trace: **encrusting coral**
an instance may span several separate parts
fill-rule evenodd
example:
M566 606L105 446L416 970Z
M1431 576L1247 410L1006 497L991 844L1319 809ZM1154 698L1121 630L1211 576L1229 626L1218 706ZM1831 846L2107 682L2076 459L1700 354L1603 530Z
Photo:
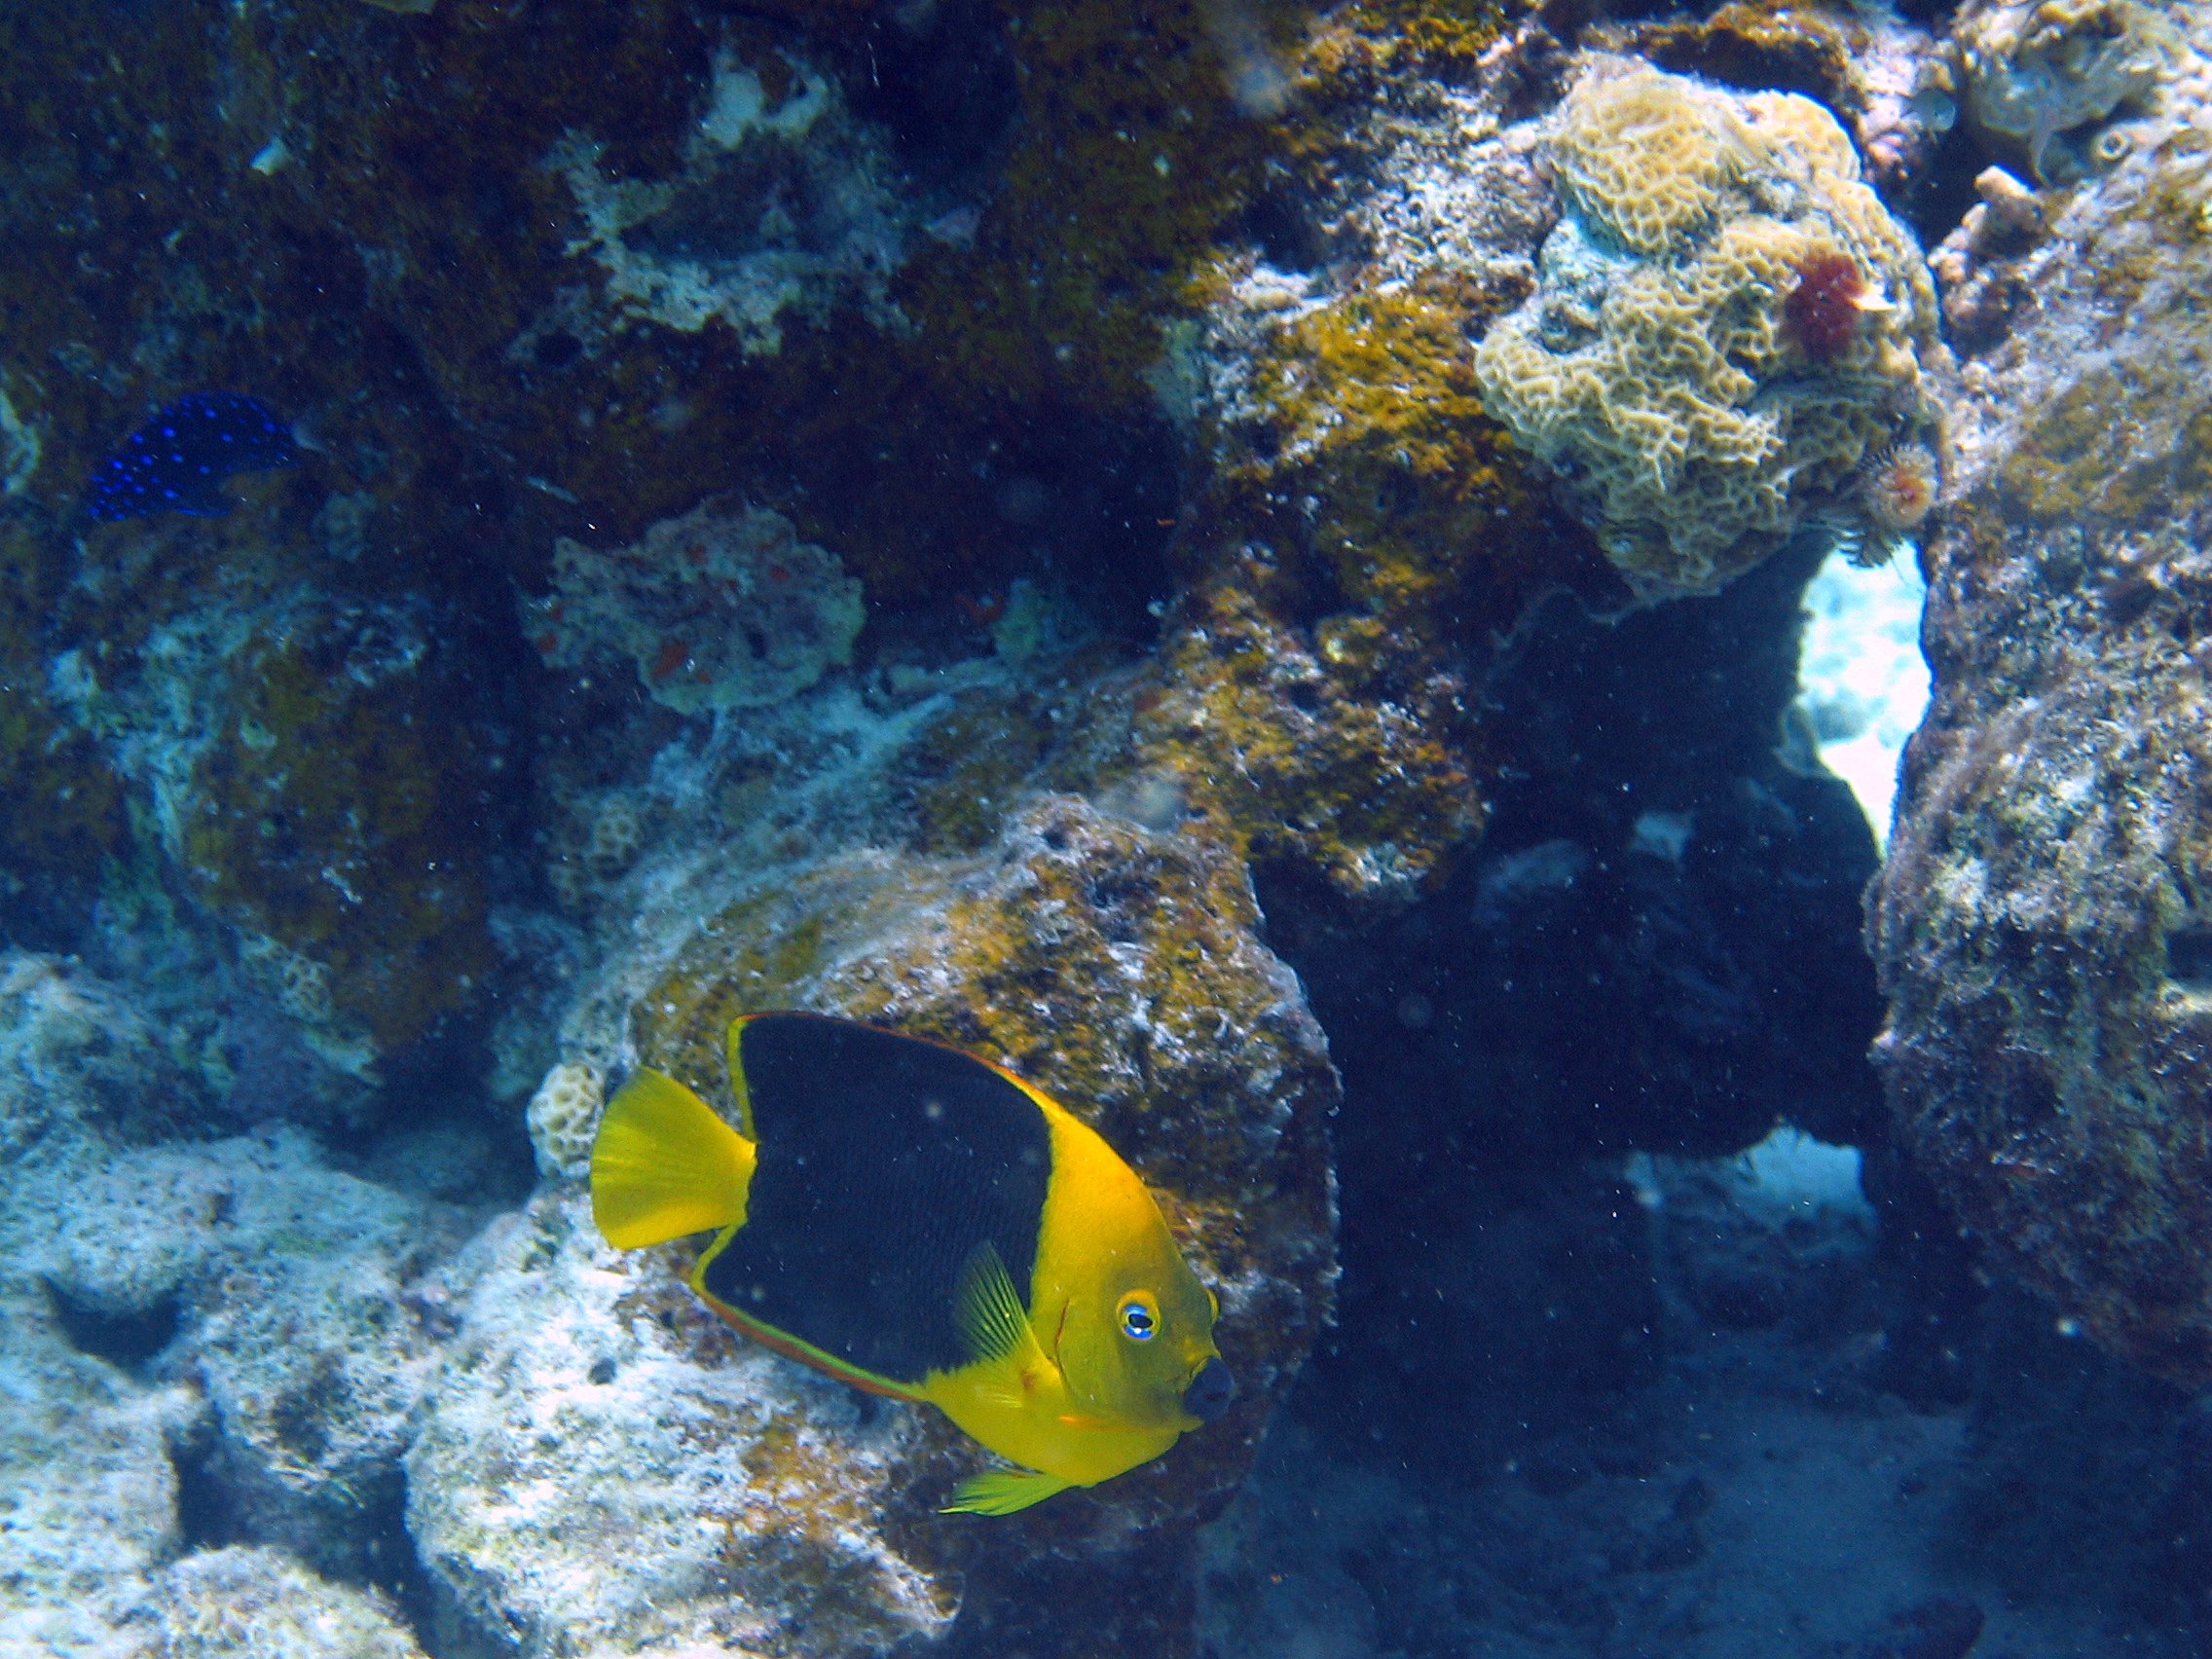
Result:
M635 546L605 554L564 536L555 543L553 593L525 603L524 624L549 667L586 667L605 658L628 656L640 682L655 700L678 712L755 707L781 700L815 682L829 668L848 663L864 618L860 582L846 575L837 555L796 538L789 519L763 508L709 501L679 517L654 524Z
M1542 245L1536 293L1493 328L1475 351L1475 368L1488 407L1550 470L1630 585L1645 599L1711 591L1766 556L1813 514L1853 513L1848 485L1862 459L1885 443L1922 437L1934 422L1921 381L1937 359L1935 294L1914 241L1863 182L1849 138L1818 104L1789 93L1731 94L1642 66L1599 62L1577 82L1551 122L1541 144L1566 214Z
M2181 43L2157 11L2137 0L1978 0L1963 9L1956 26L1956 51L1965 78L1967 118L1985 140L2014 150L2036 179L2048 176L2050 142L2059 135L2101 123L2151 93Z

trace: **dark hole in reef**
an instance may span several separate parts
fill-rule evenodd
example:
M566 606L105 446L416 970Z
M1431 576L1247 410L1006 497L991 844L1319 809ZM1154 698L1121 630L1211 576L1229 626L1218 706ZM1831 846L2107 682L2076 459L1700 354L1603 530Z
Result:
M487 1008L465 1014L441 1018L424 1038L379 1062L385 1083L365 1111L350 1124L326 1128L323 1143L326 1156L350 1173L396 1190L454 1202L501 1208L520 1206L536 1181L534 1152L519 1114L484 1111L476 1095L489 1048Z
M1067 596L1098 631L1124 641L1149 641L1158 630L1149 605L1167 594L1167 547L1180 510L1180 441L1165 421L1132 421L1112 431L1087 419L1041 411L1018 444L1010 445L1005 471L1037 479L1051 501L1050 535L1040 535L1035 562L1020 559L1006 574L1020 573L1023 563L1063 579Z
M1940 140L1909 198L1901 205L1904 216L1925 246L1933 250L1980 200L1972 182L1989 162L1967 131L1963 119Z
M213 1442L205 1439L176 1452L171 1458L177 1481L177 1509L180 1537L186 1551L222 1546L244 1541L233 1497L213 1470Z
M395 1468L358 1493L358 1510L343 1530L342 1549L316 1548L316 1538L267 1519L257 1528L251 1508L241 1503L223 1474L217 1442L210 1436L178 1451L171 1458L176 1477L179 1530L185 1552L238 1545L266 1545L293 1553L324 1578L374 1586L387 1595L427 1654L443 1659L454 1649L441 1641L434 1590L406 1526L406 1491L403 1472Z
M915 21L871 21L868 32L868 73L854 89L856 108L889 129L902 160L924 185L948 185L986 164L1004 142L1018 110L1018 85L998 10L983 0L956 0L939 7L901 9Z
M553 330L540 337L534 348L534 355L540 365L549 369L561 369L573 361L582 350L582 343L575 335L566 330Z
M2166 939L2167 977L2190 991L2212 992L2212 927L2191 927L2174 930Z
M168 1296L142 1309L114 1311L98 1308L72 1295L64 1286L49 1281L46 1288L66 1339L79 1350L128 1370L138 1370L173 1339L180 1317L177 1298Z
M1301 200L1283 185L1260 191L1244 214L1244 233L1258 245L1269 264L1288 271L1309 272L1323 264L1328 251L1320 231Z

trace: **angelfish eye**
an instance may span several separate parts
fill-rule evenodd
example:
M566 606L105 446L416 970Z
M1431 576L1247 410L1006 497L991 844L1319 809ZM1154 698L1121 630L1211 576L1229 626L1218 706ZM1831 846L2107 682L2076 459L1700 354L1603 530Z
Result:
M1149 1341L1157 1332L1157 1316L1148 1300L1138 1296L1130 1296L1122 1303L1119 1312L1120 1324L1123 1334L1131 1340L1139 1342Z

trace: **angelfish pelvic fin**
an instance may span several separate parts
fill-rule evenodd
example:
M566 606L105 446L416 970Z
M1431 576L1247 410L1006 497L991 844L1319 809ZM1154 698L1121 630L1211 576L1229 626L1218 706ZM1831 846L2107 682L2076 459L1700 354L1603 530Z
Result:
M1075 1484L1052 1475L1022 1469L1002 1469L977 1475L962 1482L940 1513L960 1513L998 1516L1010 1515L1031 1507Z

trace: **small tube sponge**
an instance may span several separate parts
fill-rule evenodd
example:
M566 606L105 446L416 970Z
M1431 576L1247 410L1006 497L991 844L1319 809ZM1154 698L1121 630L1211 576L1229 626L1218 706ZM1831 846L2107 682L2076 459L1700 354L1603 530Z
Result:
M1869 451L1914 437L1932 422L1920 378L1938 350L1935 293L1917 245L1862 181L1851 142L1825 109L1793 93L1732 95L1677 75L1602 60L1565 98L1542 142L1566 213L1540 249L1536 293L1494 325L1476 350L1476 371L1488 410L1548 467L1640 599L1714 591L1765 557L1816 510L1826 521L1855 515L1854 473Z

